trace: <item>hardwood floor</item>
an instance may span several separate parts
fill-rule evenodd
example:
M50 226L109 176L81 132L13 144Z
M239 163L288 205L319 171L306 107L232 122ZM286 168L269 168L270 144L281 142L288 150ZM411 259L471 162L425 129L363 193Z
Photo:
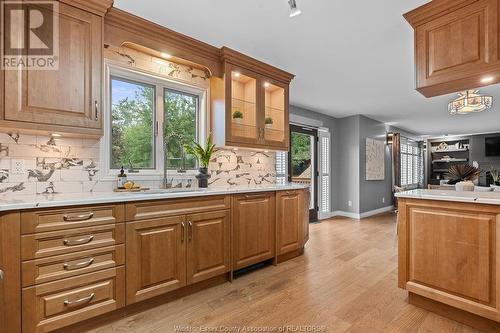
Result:
M200 325L207 329L225 326L228 332L237 332L229 327L271 327L259 332L273 332L273 328L284 325L318 325L318 332L478 332L474 329L408 304L406 292L397 288L397 269L396 228L394 215L384 215L359 221L343 218L336 218L311 225L311 235L304 255L277 266L272 266L241 276L232 283L225 283L169 303L146 310L94 329L90 333L120 332L141 333L179 332L178 325L186 332L200 332Z

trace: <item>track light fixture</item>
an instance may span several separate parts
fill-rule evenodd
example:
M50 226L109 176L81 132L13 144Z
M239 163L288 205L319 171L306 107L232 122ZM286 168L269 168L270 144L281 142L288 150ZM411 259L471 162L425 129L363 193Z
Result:
M302 13L300 9L298 9L297 5L296 0L288 0L288 2L290 6L291 11L289 17L291 18L296 16Z

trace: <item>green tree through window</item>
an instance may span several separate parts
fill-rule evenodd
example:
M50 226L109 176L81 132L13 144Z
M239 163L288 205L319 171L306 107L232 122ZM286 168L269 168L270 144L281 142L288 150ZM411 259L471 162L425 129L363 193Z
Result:
M155 168L154 146L154 128L153 130L155 93L154 86L147 85L130 81L112 78L111 84L112 104L111 111L112 115L111 146L111 168L115 169L132 164L134 168L141 169L151 169Z

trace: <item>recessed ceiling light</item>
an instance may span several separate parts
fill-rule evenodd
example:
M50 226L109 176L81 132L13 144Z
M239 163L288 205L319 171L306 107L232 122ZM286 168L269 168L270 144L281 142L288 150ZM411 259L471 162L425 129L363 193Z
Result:
M296 16L300 14L301 14L301 10L297 8L296 0L288 0L288 2L290 6L291 11L289 17L291 18Z
M493 82L494 78L493 76L485 76L487 77L483 77L481 80L481 83L488 83Z
M163 53L162 51L161 56L162 57L166 59L168 59L172 58L172 55L171 55L167 53Z

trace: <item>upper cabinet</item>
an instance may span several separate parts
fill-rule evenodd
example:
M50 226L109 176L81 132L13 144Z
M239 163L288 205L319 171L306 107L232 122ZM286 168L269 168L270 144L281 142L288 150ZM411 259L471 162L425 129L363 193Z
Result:
M426 97L431 97L470 89L500 82L500 45L498 5L498 0L435 0L404 15L415 30L415 53L416 89Z
M294 75L287 73L227 48L222 48L222 56L224 69L224 78L211 77L211 129L217 145L277 150L288 150L289 144L288 112L289 104L289 85Z
M57 14L59 27L58 32L58 40L53 40L59 50L56 61L58 68L51 70L26 69L8 70L3 71L3 83L5 87L3 116L0 121L0 127L47 132L58 132L96 136L101 135L102 123L102 97L101 93L103 77L102 73L103 63L103 18L106 1L99 1L100 5L92 6L93 1L86 2L74 1L60 1L58 7L50 8L34 5L32 9L42 11L48 15ZM9 25L20 35L26 34L29 24L25 24L21 23Z

